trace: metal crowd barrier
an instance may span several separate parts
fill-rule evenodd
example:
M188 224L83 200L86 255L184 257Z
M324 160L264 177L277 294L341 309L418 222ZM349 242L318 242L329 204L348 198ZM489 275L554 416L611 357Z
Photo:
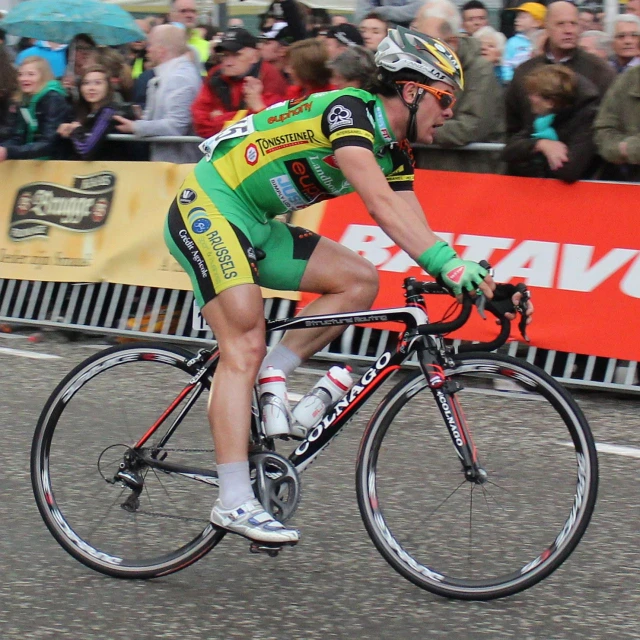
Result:
M62 283L0 279L0 324L8 324L12 329L27 328L48 328L108 336L118 341L159 338L163 340L197 345L210 344L214 338L210 330L201 330L199 321L194 323L193 292L105 283ZM638 363L580 354L541 350L514 341L505 348L507 353L536 364L567 386L610 391L640 393L638 382ZM342 335L316 356L321 359L339 361L348 359L368 363L375 361L385 350L394 344L397 333L350 325ZM265 302L265 318L289 318L295 311L295 301L268 298ZM278 342L282 335L272 334L269 347ZM408 366L417 366L416 360L407 362Z

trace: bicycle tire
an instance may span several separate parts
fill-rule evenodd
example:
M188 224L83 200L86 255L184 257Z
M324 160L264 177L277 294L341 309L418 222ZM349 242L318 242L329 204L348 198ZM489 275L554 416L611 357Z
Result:
M133 493L130 488L106 482L105 478L113 478L116 466L131 445L136 443L197 371L189 362L193 354L183 348L153 343L142 343L113 347L96 354L78 365L58 384L43 409L34 434L31 452L31 479L37 506L49 530L60 545L77 560L96 571L115 577L145 579L166 575L188 566L209 552L225 535L209 523L209 513L216 489L210 485L149 467L139 473L144 483L137 510L125 511L125 504ZM206 415L207 391L212 378L210 373L203 381L205 388L167 444L183 450L162 450L169 461L213 469L213 449Z
M381 402L364 432L358 456L356 483L359 508L368 533L379 552L396 571L421 588L441 596L465 600L487 600L509 596L529 588L556 570L572 553L587 528L595 506L598 481L598 464L594 440L584 415L569 393L545 372L524 361L498 354L470 353L454 357L455 365L446 371L448 377L463 384L456 397L464 411L483 467L489 473L489 482L479 485L466 481L451 438L422 372L417 372L397 384Z

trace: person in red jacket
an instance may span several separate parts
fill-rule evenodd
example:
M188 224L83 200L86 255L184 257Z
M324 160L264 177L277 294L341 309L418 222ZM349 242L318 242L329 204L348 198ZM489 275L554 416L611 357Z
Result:
M257 47L259 40L243 28L235 28L226 32L216 48L217 52L222 54L222 62L211 69L198 95L191 108L194 128L197 134L203 137L209 137L219 132L230 122L261 110L285 99L287 84L281 73L269 63L261 59L260 53Z

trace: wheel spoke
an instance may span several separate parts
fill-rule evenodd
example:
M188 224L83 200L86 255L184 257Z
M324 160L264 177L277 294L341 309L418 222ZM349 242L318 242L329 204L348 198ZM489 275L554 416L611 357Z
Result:
M35 494L42 512L54 535L71 554L95 569L111 575L133 577L150 577L179 569L217 543L225 534L209 526L207 517L215 495L216 487L179 474L156 469L129 449L155 422L177 398L174 411L180 412L188 400L179 395L194 375L185 364L192 356L176 347L145 345L112 348L95 355L77 367L57 389L43 412L36 436L33 473ZM171 436L173 463L203 469L210 468L212 454L211 437L207 428L207 394L203 393L192 404ZM120 489L114 497L114 484L109 482L120 468L128 487ZM206 388L211 375L201 378ZM59 523L60 513L70 524ZM117 455L108 451L114 447L118 448ZM49 484L53 492L44 491Z
M439 407L424 380L420 391L418 374L399 383L384 400L365 433L358 464L357 483L359 503L367 529L384 557L394 568L421 587L449 597L488 599L516 593L540 580L570 554L583 533L593 508L597 486L597 460L590 431L582 413L564 389L530 364L495 354L461 357L452 374L459 387L455 398L473 425L474 440L489 476L482 484L471 483L450 472L451 439L448 424L443 425ZM578 469L575 452L554 443L579 440L586 451L586 486L580 502L580 518L570 516L575 502ZM500 394L493 391L493 378L504 372L520 379L527 388L527 394ZM540 560L540 554L568 523L572 525L566 536L571 541Z

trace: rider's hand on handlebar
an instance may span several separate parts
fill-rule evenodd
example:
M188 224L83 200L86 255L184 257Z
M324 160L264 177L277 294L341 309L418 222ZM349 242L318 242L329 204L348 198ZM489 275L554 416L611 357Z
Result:
M529 297L526 301L525 305L525 309L526 325L530 324L532 321L532 315L534 311L534 307ZM522 293L518 292L513 295L511 299L515 308L519 307L522 299ZM516 313L506 313L505 316L510 320L516 319Z
M488 271L485 267L473 261L465 260L456 257L447 261L443 266L441 270L440 277L444 283L456 296L460 300L463 291L468 291L472 296L478 290L489 298L493 297L493 291L496 285Z

